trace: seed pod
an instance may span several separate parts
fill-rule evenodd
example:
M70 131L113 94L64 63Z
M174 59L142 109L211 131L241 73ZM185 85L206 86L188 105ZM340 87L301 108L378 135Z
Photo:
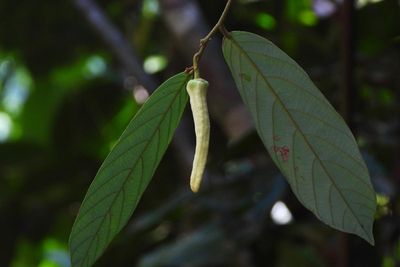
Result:
M191 108L192 110L196 136L196 146L191 176L190 179L190 185L193 192L198 192L200 185L204 172L207 159L209 143L210 128L210 124L208 111L206 99L206 94L208 86L208 82L205 80L200 78L196 78L189 81L186 88L189 95Z

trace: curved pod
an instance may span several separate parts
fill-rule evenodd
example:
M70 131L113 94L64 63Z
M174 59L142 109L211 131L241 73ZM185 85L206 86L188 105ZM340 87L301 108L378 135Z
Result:
M196 146L195 153L190 181L190 185L193 192L198 192L204 172L207 159L209 143L210 128L210 124L208 111L206 99L206 94L208 86L208 82L205 80L200 78L196 78L189 81L186 88L189 95L191 108L192 110L196 136Z

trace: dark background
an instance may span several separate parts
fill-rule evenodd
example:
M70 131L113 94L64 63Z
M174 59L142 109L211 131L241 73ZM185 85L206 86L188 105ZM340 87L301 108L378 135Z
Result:
M341 233L328 227L318 220L297 201L257 137L221 56L221 34L210 42L201 64L202 75L210 81L209 102L212 119L212 137L207 175L200 194L190 194L188 183L194 139L190 113L186 112L173 142L129 223L95 266L250 266L376 266L389 267L400 266L400 145L399 141L400 37L400 9L398 0L361 0L356 3L349 0L284 0L247 1L236 1L226 22L228 30L245 30L257 33L273 41L303 66L320 89L347 120L356 137L369 168L378 197L378 208L374 232L376 243L374 248L358 237ZM191 65L191 57L198 48L198 42L218 19L226 1L157 0L71 0L65 1L43 0L0 0L0 266L25 267L69 267L67 245L69 233L81 202L89 185L102 161L146 96L146 90L151 91L165 79ZM286 210L281 207L287 207L291 215L284 215L290 222L275 217Z

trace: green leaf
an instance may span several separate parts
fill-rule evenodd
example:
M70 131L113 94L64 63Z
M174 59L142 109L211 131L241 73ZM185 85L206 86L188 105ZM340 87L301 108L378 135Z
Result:
M269 41L252 33L235 31L229 37L224 39L223 52L240 93L252 116L258 133L274 161L286 178L298 199L321 220L334 228L350 233L356 234L373 244L374 240L372 232L374 214L376 209L376 199L367 168L360 154L355 139L344 121L315 86L301 67L281 50Z
M73 267L90 266L99 258L113 238L128 221L153 175L172 138L174 132L179 122L187 101L186 84L190 77L182 73L169 79L158 88L143 106L129 124L117 143L100 168L94 180L90 186L81 207L70 236L70 252Z

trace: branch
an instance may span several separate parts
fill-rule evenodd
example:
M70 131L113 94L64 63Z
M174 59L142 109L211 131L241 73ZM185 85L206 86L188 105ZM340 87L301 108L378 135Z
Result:
M145 73L137 56L130 44L119 30L112 24L103 11L93 0L72 0L75 4L93 28L113 52L124 68L128 73L136 77L138 82L145 86L150 91L154 91L157 86L157 82L149 74ZM188 136L188 121L182 120L173 138L172 144L181 157L180 160L182 168L182 175L184 176L190 173L191 163L188 159L193 157L194 153L194 147L190 142Z
M203 38L200 41L200 48L198 52L194 54L193 59L193 64L194 78L199 78L199 73L198 64L207 45L212 36L222 27L229 10L232 3L232 0L228 0L224 9L218 21L208 34Z
M138 82L151 92L156 88L157 84L151 76L144 72L142 65L136 53L130 44L116 26L114 26L102 9L92 0L73 0L74 5L79 9L95 31L109 47L126 71L131 75L135 76Z
M252 128L251 119L249 114L243 105L239 95L235 89L235 84L222 56L219 44L212 39L208 44L204 57L201 61L202 74L210 83L210 90L208 90L208 98L211 117L215 120L230 140L235 140L240 138ZM173 36L180 51L184 54L187 64L192 64L193 53L199 49L199 41L210 32L207 28L205 19L195 0L160 0L162 15L171 36Z

